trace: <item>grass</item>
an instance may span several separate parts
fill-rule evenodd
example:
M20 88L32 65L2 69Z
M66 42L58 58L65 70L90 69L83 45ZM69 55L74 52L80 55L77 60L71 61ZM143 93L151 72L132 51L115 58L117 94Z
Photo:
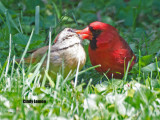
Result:
M124 119L159 119L160 115L160 73L159 45L160 41L158 32L160 32L158 14L159 10L157 6L160 2L157 0L149 0L146 5L142 1L137 3L137 0L126 3L122 0L118 1L96 1L79 1L71 2L61 0L54 2L50 0L47 4L40 1L36 3L28 2L25 0L22 2L17 1L20 6L18 7L10 7L17 5L16 1L4 2L0 2L0 25L1 29L0 34L0 49L1 51L0 56L1 60L0 69L0 119L73 119L78 120L85 119L89 120ZM87 60L86 64L82 70L73 74L70 74L64 79L62 72L57 73L57 79L54 80L48 75L49 63L46 67L45 76L42 82L40 82L42 76L40 73L40 68L45 57L49 56L50 52L44 56L40 62L35 65L26 65L23 59L28 55L27 51L49 44L51 46L55 37L64 27L83 28L89 23L96 20L97 10L100 13L102 21L113 25L118 29L120 34L130 45L139 60L134 66L132 70L128 74L128 68L123 79L108 79L106 75L100 75L93 69L100 66L92 66L89 60L87 51L88 41L83 41L87 56ZM46 103L23 103L23 100L46 100ZM21 62L17 63L14 59L21 58ZM50 86L45 86L46 81L50 83ZM26 10L22 10L22 6L27 8ZM46 37L47 44L44 42Z

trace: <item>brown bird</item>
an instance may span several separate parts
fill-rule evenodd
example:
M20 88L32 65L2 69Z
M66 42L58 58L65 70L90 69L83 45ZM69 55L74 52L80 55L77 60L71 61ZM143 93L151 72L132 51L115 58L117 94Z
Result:
M65 28L64 30L59 33L55 39L55 44L51 46L50 55L49 73L49 74L52 78L56 78L57 73L59 72L62 67L62 63L64 63L64 77L66 77L70 71L70 70L74 71L77 67L79 59L80 59L80 64L79 71L85 65L86 59L86 54L82 45L81 44L82 41L78 34L75 33L73 29L69 28ZM45 47L40 48L33 52L32 55L27 58L23 59L25 60L25 63L36 63L40 62L41 59L48 50L49 46L45 46ZM42 66L45 67L47 63L47 58L46 58L43 63Z

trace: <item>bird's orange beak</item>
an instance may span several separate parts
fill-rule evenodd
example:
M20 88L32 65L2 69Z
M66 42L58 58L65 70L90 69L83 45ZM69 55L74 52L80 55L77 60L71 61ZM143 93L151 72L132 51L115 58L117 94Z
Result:
M91 32L87 26L85 29L81 30L76 30L75 32L79 35L80 35L81 38L84 39L92 40L92 36L93 37Z

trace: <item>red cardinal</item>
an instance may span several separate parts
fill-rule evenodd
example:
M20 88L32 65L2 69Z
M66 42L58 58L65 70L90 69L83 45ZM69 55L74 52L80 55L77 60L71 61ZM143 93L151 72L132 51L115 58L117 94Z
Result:
M122 78L124 74L124 71L127 67L129 61L134 57L129 70L131 70L132 66L135 64L136 58L133 52L127 43L118 33L117 29L112 26L108 24L96 21L92 23L91 22L89 26L82 30L77 30L76 33L78 33L82 38L83 39L88 39L90 40L90 44L88 49L89 53L90 60L93 66L100 64L101 64L101 67L95 69L101 73L106 73L107 71L107 75L110 79L112 77L112 73L114 78Z

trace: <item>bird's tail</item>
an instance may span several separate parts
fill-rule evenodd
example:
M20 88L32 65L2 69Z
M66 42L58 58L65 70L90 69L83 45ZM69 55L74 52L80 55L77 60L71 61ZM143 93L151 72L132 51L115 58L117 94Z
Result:
M34 58L27 57L29 58L24 58L24 62L27 63L35 63L36 61L36 59ZM19 63L20 63L21 59L16 59L16 62Z

